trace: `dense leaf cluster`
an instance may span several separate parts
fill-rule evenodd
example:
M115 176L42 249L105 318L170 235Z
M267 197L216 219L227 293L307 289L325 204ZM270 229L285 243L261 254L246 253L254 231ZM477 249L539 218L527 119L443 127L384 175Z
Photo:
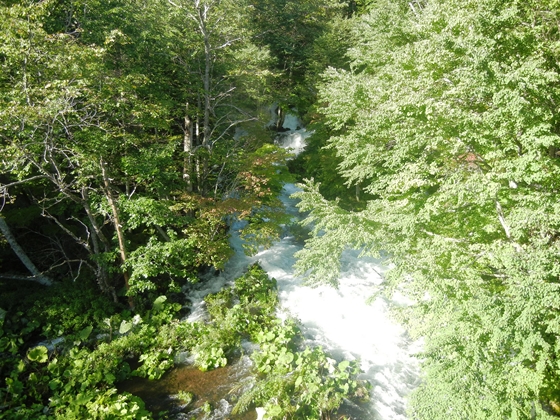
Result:
M263 128L266 122L265 105L271 102L269 91L272 75L267 46L257 47L252 41L255 35L247 25L249 11L243 2L163 2L155 1L97 2L71 1L4 3L0 7L0 188L3 235L15 237L11 244L1 243L0 254L7 263L2 269L18 279L25 272L10 251L27 255L35 267L26 269L56 278L95 279L103 292L116 301L126 294L131 306L141 304L142 296L152 298L183 283L196 281L198 272L208 266L221 267L230 255L226 220L228 216L249 217L256 222L278 216L276 194L287 175L284 163L288 155L277 148ZM263 242L265 234L253 242Z
M323 121L331 133L327 152L336 151L337 167L347 186L365 191L368 203L352 211L340 201L324 199L318 185L308 181L303 186L301 209L310 213L308 223L314 222L314 236L299 255L299 271L308 273L311 282L336 282L339 254L348 244L371 255L383 251L395 265L387 280L391 291L405 291L416 303L399 314L408 323L412 336L426 338L423 354L424 382L411 398L411 418L433 419L550 418L560 400L559 293L560 222L557 196L560 188L559 61L558 3L554 1L436 0L424 2L370 2L369 11L354 19L354 41L347 53L350 68L328 69L319 93Z

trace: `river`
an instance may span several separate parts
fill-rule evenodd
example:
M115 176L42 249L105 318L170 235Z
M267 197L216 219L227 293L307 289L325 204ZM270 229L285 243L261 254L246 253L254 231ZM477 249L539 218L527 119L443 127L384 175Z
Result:
M235 254L222 272L207 279L200 288L187 292L192 304L192 312L188 319L195 320L205 317L203 298L206 294L216 292L242 274L249 264L258 261L271 277L277 280L281 306L280 316L293 316L301 322L302 330L310 345L320 345L336 359L360 359L363 373L360 377L372 383L371 402L359 407L346 404L343 412L350 418L358 420L406 420L406 395L419 384L419 366L412 354L420 349L420 343L411 342L403 329L389 317L389 306L406 302L390 302L380 296L368 304L368 299L382 282L383 273L386 269L380 262L370 258L359 258L357 252L349 250L342 255L339 287L321 286L312 288L304 285L302 278L294 275L294 253L302 248L303 244L288 233L271 247L251 257L244 254L238 232L244 222L236 222L231 227L231 241ZM297 120L287 117L285 124L289 130L277 142L286 147L292 147L298 152L304 149L307 133L296 125ZM298 189L292 184L286 184L280 197L287 212L295 218L299 217L295 200L290 197ZM223 374L233 381L241 381L249 372L250 367L246 360L241 360L233 370ZM231 409L226 397L220 397L220 410L213 413L207 418L218 419L234 418L228 414ZM172 371L168 376L168 382L173 383L173 378L182 375ZM173 393L169 387L160 386L168 393Z

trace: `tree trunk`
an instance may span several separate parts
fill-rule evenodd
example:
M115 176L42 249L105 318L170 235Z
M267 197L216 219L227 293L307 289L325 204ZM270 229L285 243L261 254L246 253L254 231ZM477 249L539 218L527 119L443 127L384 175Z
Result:
M203 11L200 5L198 11L199 23L199 27L203 36L205 57L205 64L203 80L204 96L204 106L203 129L203 140L202 142L203 146L209 149L211 147L210 140L210 123L211 101L211 81L212 59L212 50L210 42L210 34L206 25L206 17L208 12L207 8ZM205 9L208 6L204 5Z
M100 240L103 244L105 252L109 252L109 245L108 241L103 234L91 210L89 203L89 195L86 187L83 187L81 192L82 198L82 204L85 210L92 229L91 232L91 239L94 256L100 255L101 251L99 242ZM103 293L109 293L116 304L118 300L114 288L109 283L109 277L107 269L104 263L100 260L94 258L97 268L96 273L97 281Z
M183 178L186 184L186 188L187 192L193 192L192 173L192 160L193 138L193 129L191 120L189 116L189 105L187 101L186 105L184 123L184 134L183 149L184 155Z
M0 230L7 240L9 244L14 252L25 266L31 273L32 277L25 278L26 280L30 280L38 282L41 284L49 286L52 285L52 280L41 273L36 267L18 243L15 238L12 234L4 218L0 215Z
M200 182L202 193L206 195L206 181L208 174L208 162L212 147L210 136L210 118L212 103L211 91L212 89L211 83L212 67L212 49L210 41L210 33L206 25L207 14L209 10L209 5L199 6L198 12L199 16L199 25L204 42L205 63L203 79L204 97L203 131L202 146L207 149L208 154L202 155L202 172Z
M101 157L100 163L105 189L106 197L110 205L113 216L113 222L117 235L119 246L119 251L122 264L125 265L127 260L127 255L124 235L120 221L119 212L112 194L110 181L104 160ZM130 287L129 284L129 275L128 270L124 269L123 272L126 290L128 291ZM130 295L128 298L130 308L134 308L134 303L132 298Z

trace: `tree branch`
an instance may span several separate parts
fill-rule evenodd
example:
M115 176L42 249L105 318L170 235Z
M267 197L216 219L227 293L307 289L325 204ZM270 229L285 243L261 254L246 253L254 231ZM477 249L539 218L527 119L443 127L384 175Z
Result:
M35 281L48 286L52 285L52 280L41 273L34 264L29 258L25 252L18 243L13 235L10 230L4 218L0 215L0 231L4 235L15 254L17 255L20 260L31 273L33 276L29 278L25 278L23 279Z

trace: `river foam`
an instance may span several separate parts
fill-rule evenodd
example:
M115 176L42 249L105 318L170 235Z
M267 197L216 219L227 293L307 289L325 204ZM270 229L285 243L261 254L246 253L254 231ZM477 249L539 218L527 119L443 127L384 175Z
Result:
M301 242L288 234L272 246L251 257L244 254L239 232L246 222L235 222L231 227L231 244L236 252L222 272L205 283L204 290L190 290L189 295L193 302L193 312L189 318L195 320L205 316L204 305L202 298L205 294L214 292L244 273L248 265L258 261L269 275L277 280L281 309L280 316L293 317L299 320L308 345L321 346L337 360L360 360L363 373L360 377L372 384L371 402L364 407L345 407L352 413L351 418L359 420L406 420L406 397L419 383L419 367L413 354L420 349L421 343L411 342L403 328L390 318L389 309L392 304L403 304L403 302L391 302L382 297L378 297L368 304L368 299L383 282L383 272L387 270L380 261L370 258L360 257L357 251L349 250L344 252L341 258L341 270L338 289L328 285L313 287L305 286L304 279L294 274L295 253L302 248ZM303 150L308 133L294 125L291 131L285 133L275 142L296 152ZM298 190L294 184L286 184L280 197L288 214L296 221L300 216L296 207L297 200L290 196Z

